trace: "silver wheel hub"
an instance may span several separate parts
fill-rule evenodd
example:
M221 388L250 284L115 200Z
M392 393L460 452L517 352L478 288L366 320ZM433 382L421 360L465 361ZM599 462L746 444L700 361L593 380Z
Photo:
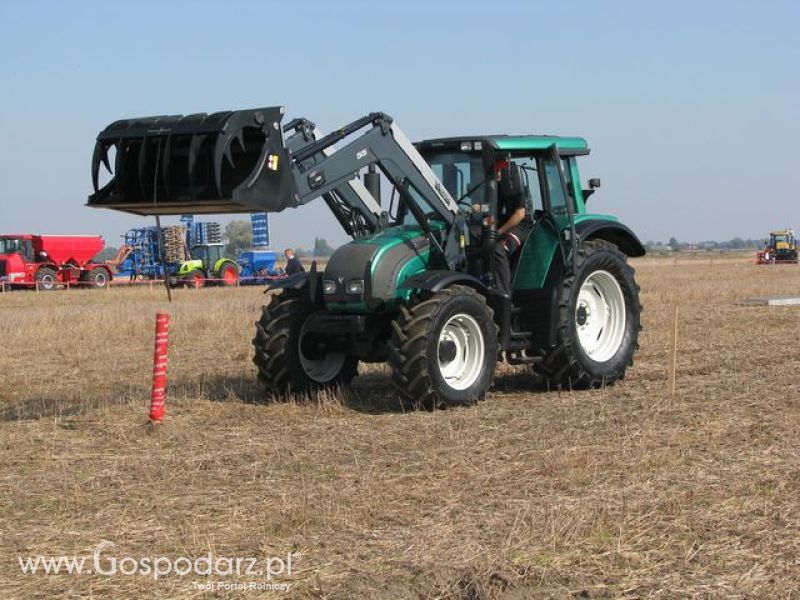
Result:
M446 384L456 390L468 389L479 379L483 367L485 352L483 335L479 324L472 316L461 313L453 316L445 323L439 335L437 357L439 370Z
M306 375L315 382L322 384L327 383L335 379L342 369L346 360L346 354L339 352L330 352L321 357L310 357L305 355L303 351L304 344L307 333L307 321L303 326L298 341L298 352L301 364Z
M612 274L604 270L599 270L590 274L584 281L579 292L574 317L578 338L583 351L595 362L605 362L611 359L618 351L623 341L626 324L625 298L618 281Z

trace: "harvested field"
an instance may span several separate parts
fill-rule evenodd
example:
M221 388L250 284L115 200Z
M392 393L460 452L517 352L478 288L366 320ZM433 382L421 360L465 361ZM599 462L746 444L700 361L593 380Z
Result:
M761 267L736 261L645 261L636 269L645 308L641 350L625 382L592 392L535 392L526 369L503 367L488 399L477 407L428 413L400 411L382 367L364 367L351 392L292 402L265 401L256 382L249 341L263 295L258 288L179 290L168 308L162 289L0 294L0 337L3 341L0 399L0 595L13 598L90 597L526 598L683 597L800 598L800 307L743 307L734 303L743 297L800 293L800 267ZM288 591L203 590L203 584L264 582L267 576L169 576L22 573L16 557L66 555L90 556L103 539L112 542L104 557L280 557L298 551L292 574L271 580L290 584ZM166 422L154 433L146 424L155 311L167 308L173 315ZM666 393L672 306L680 305L677 393L673 399Z

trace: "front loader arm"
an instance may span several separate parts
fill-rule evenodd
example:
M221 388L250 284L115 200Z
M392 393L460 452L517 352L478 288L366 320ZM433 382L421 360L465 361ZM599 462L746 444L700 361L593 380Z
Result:
M308 146L293 156L302 165L307 156L323 152L334 144L362 128L372 125L367 132L315 163L313 167L294 169L294 180L300 202L325 194L356 178L358 171L372 164L376 164L398 190L413 188L430 209L449 225L453 222L458 211L458 206L423 158L391 118L381 113L373 113L329 135Z
M338 188L322 195L324 200L346 233L354 238L361 237L377 230L383 221L381 207L357 176ZM320 139L323 135L314 123L301 117L292 121L284 126L284 133L295 131L286 140L285 144L290 153L294 154ZM304 167L309 168L332 153L332 148L327 148L306 159Z

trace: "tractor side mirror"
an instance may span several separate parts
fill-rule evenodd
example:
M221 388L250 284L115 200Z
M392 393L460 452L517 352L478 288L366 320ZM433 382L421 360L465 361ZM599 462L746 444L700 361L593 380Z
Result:
M589 188L593 190L597 188L601 187L601 182L600 178L590 178L588 181Z

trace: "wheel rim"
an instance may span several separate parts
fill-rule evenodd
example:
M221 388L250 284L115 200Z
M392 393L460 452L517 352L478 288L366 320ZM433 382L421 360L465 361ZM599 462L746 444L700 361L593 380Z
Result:
M445 324L440 333L438 343L438 368L446 384L456 390L463 390L468 388L476 382L480 376L484 361L484 339L479 323L471 316L463 313L452 316Z
M345 354L340 352L327 353L323 359L315 359L307 357L303 352L303 345L304 339L307 333L307 320L303 326L298 341L298 352L301 364L307 376L314 381L318 383L327 383L333 380L341 371L346 360Z
M625 298L617 280L609 271L599 270L590 274L582 284L577 300L574 318L579 341L585 353L595 362L605 362L612 358L618 351L623 341L626 324Z
M98 287L103 287L106 285L107 279L105 273L99 273L95 275L95 286Z
M236 273L231 269L227 269L223 274L223 278L225 285L233 285L236 280Z
M55 284L55 279L52 275L46 274L41 277L40 284L44 289L51 289Z
M201 276L197 275L193 277L192 283L194 288L198 289L202 288L204 284L204 280Z

